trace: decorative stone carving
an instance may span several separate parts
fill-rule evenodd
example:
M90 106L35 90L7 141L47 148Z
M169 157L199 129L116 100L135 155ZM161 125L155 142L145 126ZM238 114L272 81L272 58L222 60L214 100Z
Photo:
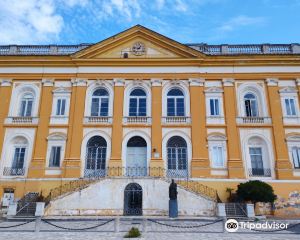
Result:
M152 80L151 78L151 85L154 87L158 86L162 86L162 81L164 80L157 78L158 79L153 78Z
M278 86L278 82L279 82L277 78L267 78L266 80L267 86Z
M300 78L297 78L296 81L297 86L300 86Z
M203 92L208 93L223 93L223 90L221 88L217 87L212 87L207 89Z
M79 78L73 78L71 81L73 86L87 86L87 79Z
M204 86L205 80L204 78L190 78L189 81L190 86Z
M235 80L232 78L225 78L221 81L223 82L223 86L226 87L230 87L234 86L234 84Z
M54 84L54 79L52 78L45 78L41 80L43 81L42 82L43 86L48 87L52 87Z
M289 86L284 88L283 88L278 91L281 93L296 93L299 91L293 87Z
M117 86L124 86L125 84L125 80L122 78L114 78L113 81L114 81L114 85Z
M11 86L12 84L12 79L0 79L0 86L5 87Z

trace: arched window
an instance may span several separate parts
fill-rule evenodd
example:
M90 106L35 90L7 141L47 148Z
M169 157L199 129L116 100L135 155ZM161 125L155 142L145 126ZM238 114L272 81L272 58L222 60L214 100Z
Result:
M129 116L146 116L147 112L147 106L146 108L147 103L147 99L146 94L142 89L135 89L130 93L129 104Z
M28 149L28 142L26 138L22 137L17 137L12 140L12 147L11 154L12 152L11 159L11 164L6 167L4 167L4 175L9 176L23 176L25 173L25 164L26 156Z
M174 136L169 139L167 143L167 155L168 167L168 171L167 173L168 177L187 177L188 173L187 150L187 146L186 142L183 138L178 136Z
M183 92L179 89L175 88L169 91L167 95L167 116L183 116L185 115L184 96Z
M257 117L258 115L258 111L257 100L255 95L251 93L247 93L246 95L245 93L244 99L245 109L245 113L247 117Z
M249 157L251 169L250 167L249 171L249 175L252 176L270 177L271 176L271 172L269 160L268 147L265 141L259 137L253 137L248 140L249 153Z
M87 177L94 177L105 176L106 160L106 155L107 145L106 141L103 137L99 136L94 136L89 140L87 144L86 159L86 163L84 176Z
M34 96L30 93L25 93L21 99L21 103L20 107L19 116L26 117L32 116L32 111L34 100Z
M108 116L108 112L109 96L108 92L105 89L101 88L96 90L95 90L92 96L91 112L91 116Z

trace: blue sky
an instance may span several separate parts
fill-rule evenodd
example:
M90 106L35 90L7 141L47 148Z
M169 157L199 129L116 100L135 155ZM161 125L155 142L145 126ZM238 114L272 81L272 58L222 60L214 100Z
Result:
M199 43L204 42L209 44L232 43L293 43L300 42L300 0L0 0L0 44L64 44L95 43L137 24L140 24L180 42L185 43Z

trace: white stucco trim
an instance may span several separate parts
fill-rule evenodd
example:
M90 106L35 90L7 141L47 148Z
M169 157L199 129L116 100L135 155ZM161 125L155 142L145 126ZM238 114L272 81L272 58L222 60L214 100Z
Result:
M85 134L82 141L81 148L81 176L83 177L84 175L85 163L86 149L87 143L92 137L96 136L100 136L104 138L107 144L106 159L106 167L108 167L110 156L111 158L111 138L108 133L99 129L100 130L96 129L98 130L93 130Z
M249 151L249 147L251 146L248 141L252 138L258 138L263 141L263 144L258 146L262 147L263 160L264 168L270 168L271 172L271 177L268 177L274 179L275 177L275 166L272 142L270 138L270 132L266 133L264 129L255 129L249 130L245 129L245 131L241 130L241 145L243 158L243 162L245 171L245 175L248 179L249 177L248 169L251 168L251 161ZM253 180L253 178L258 179L266 179L266 177L251 177Z
M32 117L36 117L38 116L38 112L40 97L40 91L41 93L40 87L40 83L34 82L29 82L23 83L25 82L19 83L21 82L16 83L16 81L13 85L13 89L11 98L10 102L9 115L7 116L18 116L21 105L21 100L24 95L24 94L28 93L32 94L34 99L32 109Z
M168 165L167 152L167 143L170 138L176 136L182 137L186 142L187 146L187 151L188 169L188 174L190 177L191 173L191 169L192 151L192 145L190 137L184 132L180 130L171 130L163 136L162 143L162 156L164 163L164 168L166 169L168 168L167 163Z
M146 80L140 81L130 81L126 80L125 84L124 95L123 115L126 117L127 116L129 116L129 107L130 93L135 89L141 89L145 91L146 95L146 108L147 106L146 113L147 113L146 117L151 117L151 102L152 104L151 88L150 81L144 81Z
M108 112L108 116L112 116L113 114L113 107L114 97L113 82L109 80L89 80L88 82L88 86L86 92L85 105L85 109L84 116L91 116L91 101L93 93L96 89L100 88L104 88L108 92L109 96Z
M237 107L239 115L240 116L246 116L245 108L244 103L244 98L245 94L250 93L254 94L255 95L257 100L258 114L259 117L267 117L268 115L266 96L264 88L258 82L256 83L246 82L248 83L243 83L238 87L237 92Z
M0 176L3 178L25 178L27 177L28 169L29 166L32 158L33 148L34 139L35 135L35 129L15 128L6 130L3 145L1 157L1 168ZM11 167L12 165L13 157L14 153L14 149L16 145L13 140L19 137L24 138L27 142L24 162L24 166L25 172L24 176L4 176L3 173L4 167Z
M187 80L181 80L179 81L175 80L171 80L169 81L165 81L163 82L162 95L162 117L166 117L167 115L167 95L170 90L174 88L178 88L179 89L183 92L184 96L184 100L185 114L186 117L190 117L190 100L189 85L189 81Z
M151 142L151 138L149 134L145 131L139 130L134 129L126 134L123 138L122 145L122 165L123 167L127 167L127 161L126 163L127 153L127 142L133 137L137 136L141 137L146 141L147 145L147 167L151 166L150 165L151 155L151 148L152 150Z

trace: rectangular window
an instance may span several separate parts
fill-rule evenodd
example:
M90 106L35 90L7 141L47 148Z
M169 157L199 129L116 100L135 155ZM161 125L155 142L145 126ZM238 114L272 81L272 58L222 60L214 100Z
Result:
M139 116L146 116L146 98L140 98L139 101Z
M251 162L252 174L252 175L257 176L264 176L264 171L262 155L262 148L260 147L250 147L249 149Z
M16 147L15 149L13 161L12 168L15 169L20 169L24 167L24 163L25 157L26 148L24 147Z
M294 167L295 169L299 169L300 167L300 148L298 147L293 147L292 150L292 155Z
M53 146L51 149L49 164L49 167L60 167L61 150L61 146Z
M100 116L108 116L108 98L101 98L100 114Z
M295 100L292 98L287 98L285 99L285 103L286 115L289 116L294 116L296 115Z
M224 167L224 151L222 146L213 146L212 149L212 159L213 167Z
M99 98L92 98L92 103L91 112L91 116L98 116L99 108Z
M210 115L213 116L218 116L220 115L219 106L219 99L210 99Z
M63 116L65 115L65 111L66 99L58 99L57 102L56 115L59 116Z
M177 100L177 112L176 116L183 116L185 115L184 110L184 98L179 98L175 99Z
M167 116L175 116L175 99L173 98L168 98L167 101Z
M25 117L29 117L31 116L33 101L31 100L24 100L21 102L20 115L20 116Z
M129 116L137 116L137 99L135 98L130 98L129 107Z

